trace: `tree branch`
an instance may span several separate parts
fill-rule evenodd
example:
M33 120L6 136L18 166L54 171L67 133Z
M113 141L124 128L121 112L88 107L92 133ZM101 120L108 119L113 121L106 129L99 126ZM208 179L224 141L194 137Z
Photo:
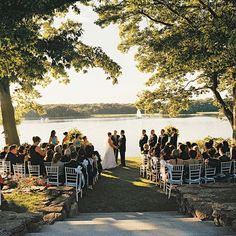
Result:
M208 10L213 17L214 18L218 18L218 16L215 12L210 6L210 5L205 3L203 0L199 0L199 2L204 8Z
M144 12L144 10L141 10L140 13L141 14L145 16L149 19L156 23L165 25L166 26L171 27L175 25L170 23L169 23L156 19Z

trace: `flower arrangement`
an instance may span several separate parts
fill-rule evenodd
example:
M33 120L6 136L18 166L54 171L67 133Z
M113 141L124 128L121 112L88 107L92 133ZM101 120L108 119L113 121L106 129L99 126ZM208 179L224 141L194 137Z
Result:
M83 135L81 131L80 131L76 128L72 128L74 129L71 129L68 131L69 139L70 142L73 142L77 134L79 134L80 139L82 139Z

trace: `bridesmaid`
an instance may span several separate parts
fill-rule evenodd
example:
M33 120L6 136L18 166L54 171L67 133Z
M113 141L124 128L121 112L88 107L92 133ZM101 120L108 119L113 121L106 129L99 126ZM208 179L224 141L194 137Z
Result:
M56 135L56 131L54 130L52 130L51 133L49 140L49 144L53 144L55 147L58 143L59 145L59 143L58 139Z

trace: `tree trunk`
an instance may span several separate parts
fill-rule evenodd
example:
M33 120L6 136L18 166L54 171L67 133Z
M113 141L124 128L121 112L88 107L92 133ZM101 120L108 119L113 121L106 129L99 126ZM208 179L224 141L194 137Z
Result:
M236 146L236 84L233 89L233 142Z
M14 108L13 107L10 92L10 87L9 80L5 78L1 78L3 79L0 79L0 96L1 108L3 127L4 129L5 141L7 145L15 144L19 145L20 144L19 137L17 131L16 125Z

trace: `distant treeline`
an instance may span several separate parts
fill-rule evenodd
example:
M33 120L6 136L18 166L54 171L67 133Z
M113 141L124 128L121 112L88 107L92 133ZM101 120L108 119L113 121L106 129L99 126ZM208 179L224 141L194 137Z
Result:
M40 115L33 111L28 112L25 116L26 119L38 119L42 117L45 118L70 118L91 117L92 115L113 114L136 114L137 109L134 104L120 104L116 103L108 104L100 103L102 104L76 104L44 105L43 107L45 111L45 115ZM189 110L181 113L183 114L194 114L198 112L217 112L218 108L211 103L213 102L209 99L204 100L199 100L193 101L191 106Z

